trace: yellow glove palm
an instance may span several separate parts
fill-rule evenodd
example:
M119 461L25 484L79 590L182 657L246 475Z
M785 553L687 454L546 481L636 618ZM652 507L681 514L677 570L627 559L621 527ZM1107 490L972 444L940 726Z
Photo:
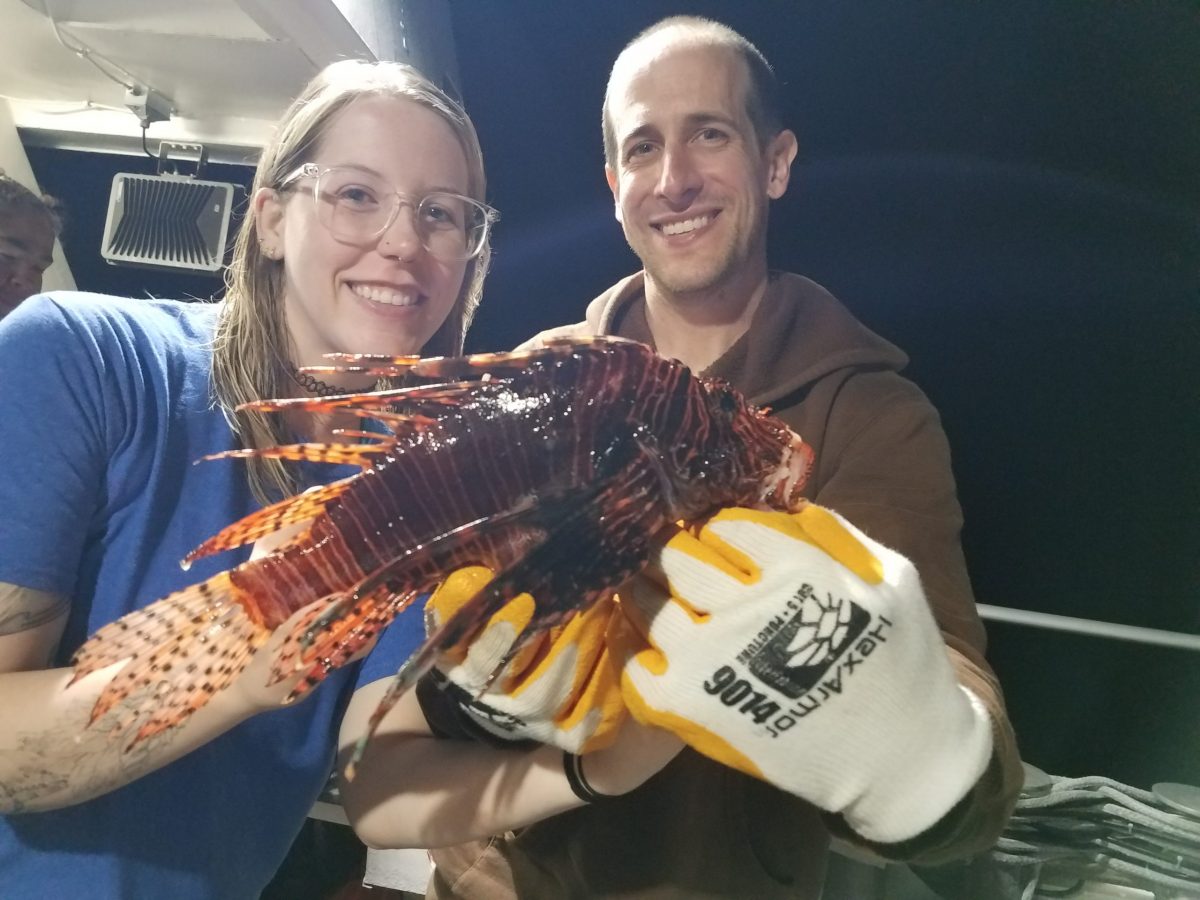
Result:
M437 667L454 689L461 706L475 722L493 735L512 740L529 739L557 746L572 753L583 753L608 745L627 713L619 687L619 671L604 639L611 617L617 613L613 599L604 600L527 642L509 659L512 649L533 616L536 601L525 593L506 604L469 643L446 655ZM471 566L453 573L426 603L427 632L431 632L487 584L493 574L483 566Z

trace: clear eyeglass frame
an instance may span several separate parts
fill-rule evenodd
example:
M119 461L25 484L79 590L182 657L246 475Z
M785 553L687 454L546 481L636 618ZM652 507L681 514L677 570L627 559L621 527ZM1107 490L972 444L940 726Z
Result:
M396 190L385 180L355 167L322 167L314 163L304 163L278 182L278 191L287 189L303 178L314 178L313 195L319 221L337 240L360 245L367 245L378 239L393 225L402 208L407 207L412 211L414 227L424 248L434 256L444 261L465 261L476 257L485 246L490 227L498 218L498 213L493 207L461 194L445 191L434 191L419 197ZM373 202L353 199L344 193L349 189L373 192ZM462 221L454 223L453 216L458 210Z

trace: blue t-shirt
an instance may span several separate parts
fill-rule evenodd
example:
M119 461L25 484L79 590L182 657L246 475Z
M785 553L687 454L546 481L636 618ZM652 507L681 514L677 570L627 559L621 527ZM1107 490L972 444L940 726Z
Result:
M210 343L219 307L211 304L121 299L85 294L56 294L29 299L0 324L0 511L0 581L67 595L72 604L57 663L63 666L88 635L123 614L244 561L250 548L227 552L182 571L178 561L202 540L256 508L239 461L196 462L200 457L236 447L234 435L211 397ZM424 636L418 609L391 626L372 655L370 675L353 666L335 672L303 704L258 715L178 761L97 799L65 809L0 818L0 895L7 900L53 897L231 900L256 898L277 869L331 770L339 719L355 686L391 673ZM314 479L326 481L346 472L313 465ZM89 762L83 754L74 767L84 772Z

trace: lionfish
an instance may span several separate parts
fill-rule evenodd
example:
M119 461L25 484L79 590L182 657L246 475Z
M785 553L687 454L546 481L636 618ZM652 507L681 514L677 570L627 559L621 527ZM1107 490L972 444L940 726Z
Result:
M796 434L720 380L695 377L685 365L659 357L646 345L617 338L555 340L536 350L429 359L339 353L309 373L354 372L384 377L415 376L435 382L340 396L259 401L246 406L261 411L343 412L382 424L388 432L342 430L340 444L306 443L217 454L358 465L363 471L262 508L200 544L182 563L249 543L294 523L311 523L278 549L163 598L96 631L73 659L75 679L124 659L130 660L103 691L90 714L93 725L129 696L151 692L151 705L111 724L114 734L134 733L126 749L180 723L233 681L276 628L305 606L323 600L287 637L272 667L273 683L303 672L289 700L305 694L370 642L396 615L462 565L483 564L497 575L431 634L403 665L371 721L369 736L389 707L446 653L470 638L509 600L527 591L537 608L518 645L605 597L648 563L655 536L677 520L695 520L719 507L736 505L797 510L813 454Z

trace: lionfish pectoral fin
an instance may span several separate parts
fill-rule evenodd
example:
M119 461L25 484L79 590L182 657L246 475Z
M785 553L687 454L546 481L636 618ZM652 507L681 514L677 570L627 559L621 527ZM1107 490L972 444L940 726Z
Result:
M348 617L362 618L363 610L358 604L369 604L375 599L373 595L360 596L356 594L343 596L321 609L315 610L298 625L296 633L299 637L299 647L303 652L313 645L320 633L330 630L335 622Z
M324 651L316 655L301 680L286 699L290 702L308 693L333 670L342 666L371 643L419 594L411 590L395 590L389 585L382 585L369 597L360 601L362 612L357 615L348 615L332 623L331 627L320 635ZM296 631L286 643L282 655L291 649L296 655L291 658L298 661L304 651L296 649ZM281 658L280 671L285 676L287 663Z
M442 651L480 626L504 603L521 593L529 593L537 600L536 611L509 653L514 656L532 639L605 596L645 564L650 552L649 538L665 524L659 469L644 455L635 456L612 477L584 490L571 492L558 501L558 511L547 516L548 539L535 547L487 584L476 598L461 607L444 625L457 627L444 629L445 638L452 641L437 648ZM579 548L590 548L582 555Z
M365 730L356 742L350 758L345 767L345 778L353 780L357 766L361 761L368 745L381 722L402 696L415 686L420 679L433 668L438 657L437 647L442 645L438 635L447 628L443 625L428 638L400 667L384 695L372 713Z
M541 539L529 545L522 555L492 578L437 629L408 661L423 674L437 657L477 633L502 606L524 592L535 598L535 612L515 644L512 653L519 651L525 642L559 623L621 583L643 565L649 554L649 537L667 522L659 509L662 492L657 469L644 455L637 455L611 477L585 488L564 491L553 499L529 500L526 505L535 507ZM591 552L581 555L580 548L590 548Z
M538 503L531 497L524 497L505 511L478 518L448 530L390 560L354 587L350 596L352 601L375 590L378 586L397 580L397 576L404 571L418 571L421 565L446 572L446 567L468 565L471 545L476 544L498 530L526 527L535 543L543 539L535 536L542 530L527 521L538 508ZM434 579L428 584L410 585L416 590L422 590L435 584L441 579Z
M358 466L365 469L373 467L377 462L374 458L386 453L396 444L392 435L372 434L373 441L366 443L307 443L283 445L257 449L232 450L204 457L202 461L235 458L259 458Z
M291 411L308 414L346 413L364 419L373 419L388 425L395 438L386 434L345 432L372 438L374 442L366 445L348 445L342 448L343 452L373 454L393 447L395 440L427 429L437 421L433 418L409 414L407 409L399 412L397 408L416 399L439 408L463 405L467 401L471 383L396 388L336 397L311 397L253 401L238 408L260 412ZM232 451L210 457L263 455L264 451ZM364 460L361 465L371 465L374 461ZM275 452L276 448L267 448L265 452ZM311 445L317 449L323 445Z
M384 695L372 713L365 730L356 742L350 758L345 767L344 774L347 779L353 780L357 766L361 761L368 745L381 722L402 696L415 686L420 679L434 667L441 647L448 645L443 636L449 631L457 631L453 624L459 616L455 615L425 639L422 644L400 667ZM478 594L463 606L473 605L481 594ZM457 641L450 641L450 646Z
M255 400L237 406L237 411L273 412L290 411L324 413L342 410L389 408L394 398L404 392L405 388L371 391L326 397L305 397Z
M392 447L395 443L394 439L375 432L364 431L359 429L339 428L335 428L331 433L340 438L353 438L362 441L372 441L377 443L382 446Z
M346 769L346 777L353 779L355 769L382 720L400 698L433 668L440 654L464 640L485 623L490 615L507 601L524 592L512 575L524 571L524 563L531 553L536 553L549 544L564 543L555 532L558 522L578 513L579 492L571 492L569 497L549 502L526 498L503 514L469 523L444 534L438 540L450 541L467 535L476 539L492 528L522 523L536 515L536 523L527 525L538 537L528 542L525 556L499 573L428 637L400 668L384 696L371 715L366 729L356 743ZM514 647L519 650L525 639L524 632ZM451 545L444 548L451 553L462 548ZM565 549L578 549L577 545L553 551L556 556ZM585 497L594 495L598 490L592 489L583 493Z
M261 412L276 412L292 410L302 412L325 413L337 411L360 412L381 411L392 411L397 405L412 400L440 399L445 405L460 405L468 398L470 389L477 386L478 382L461 382L430 385L412 386L330 397L310 397L252 401L241 405L237 409Z
M310 667L310 674L335 668L359 650L421 593L433 587L437 582L418 573L440 571L465 563L460 560L473 554L472 548L497 530L527 527L522 524L538 508L533 498L525 498L502 513L480 518L454 528L388 561L316 616L299 626L285 645L290 653L294 648L300 665ZM540 539L536 533L526 535L526 540L535 542Z
M500 676L508 672L509 676L519 678L521 674L530 670L545 656L545 652L548 648L544 645L536 645L532 643L545 634L546 626L535 629L527 627L517 636L512 645L493 669L477 692L474 699L479 700L487 692Z
M375 584L368 590L352 590L323 608L315 610L298 623L283 645L272 680L281 680L298 669L309 667L310 676L319 670L324 673L341 666L370 641L419 594L412 586L400 580L393 582L387 580Z
M267 506L221 530L185 556L182 564L185 569L194 561L221 551L242 546L277 531L285 526L310 519L323 511L327 505L350 487L354 477L311 488L299 494Z
M300 657L304 647L303 638L312 627L312 623L322 616L325 611L321 606L316 605L300 617L277 652L268 681L270 685L276 684L293 675L303 667ZM293 699L290 694L288 700Z
M442 570L455 564L455 557L462 553L462 533L469 533L473 540L490 526L499 527L500 523L490 520L479 520L449 532L438 539L443 545L435 547L427 545L398 557L359 584L347 598L325 612L319 619L311 621L303 631L297 633L296 644L300 649L300 659L304 665L337 655L344 622L363 619L362 608L368 608L380 596L404 596L403 604L394 607L382 624L386 625L419 594L434 588L436 581L413 584L409 573L422 564L431 569Z
M529 631L524 631L515 639L513 644L496 665L476 692L474 699L479 700L491 687L533 637L533 633Z
M144 739L183 722L240 674L251 657L269 637L269 630L250 617L241 597L227 572L173 594L101 628L75 653L73 681L121 660L129 660L102 691L91 712L89 726L105 726L116 737L135 731L126 751ZM110 715L123 705L126 710L114 718Z
M350 779L378 726L397 701L434 667L439 656L478 631L503 605L523 592L531 594L537 603L535 614L514 645L505 663L531 640L609 593L643 565L649 554L648 536L664 525L662 514L654 511L662 492L657 471L644 456L638 455L612 478L585 489L565 492L555 500L537 503L537 517L545 538L487 583L477 594L458 608L403 664L370 719L364 733L357 742L345 772ZM579 549L590 546L596 550L581 562ZM566 559L573 561L570 567L560 565Z

